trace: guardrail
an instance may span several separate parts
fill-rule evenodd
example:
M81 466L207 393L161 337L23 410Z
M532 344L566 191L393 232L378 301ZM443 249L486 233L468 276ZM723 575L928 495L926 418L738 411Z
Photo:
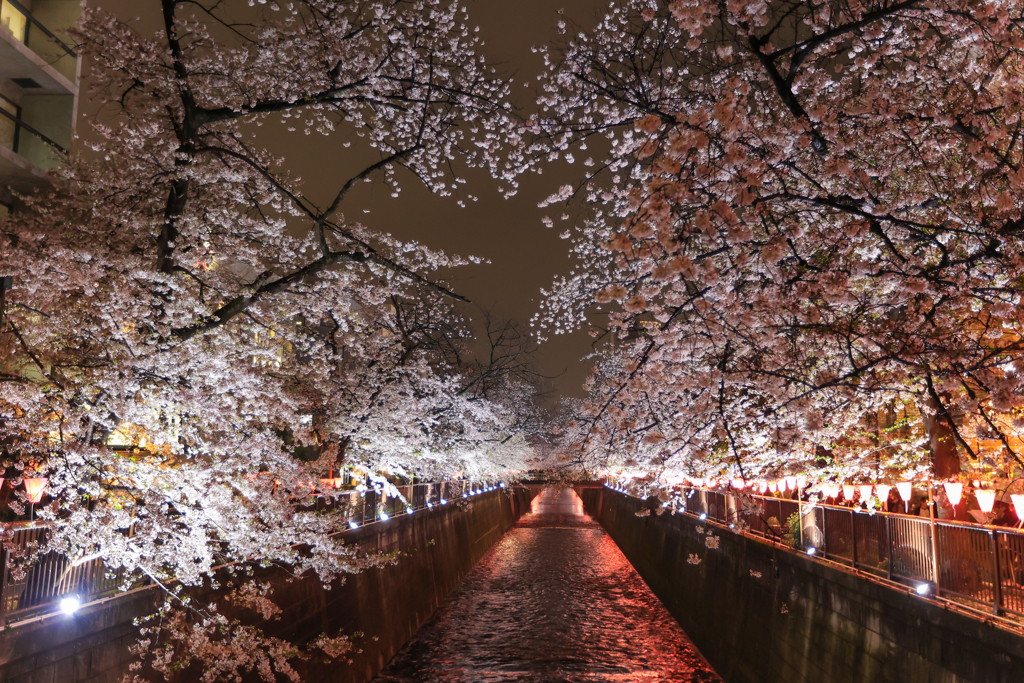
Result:
M798 547L813 557L829 560L875 576L912 585L920 594L955 598L982 606L996 615L1009 614L1024 618L1024 532L1008 528L874 511L751 494L684 487L685 514L701 519L708 519L734 530L786 543L792 530L788 522L794 514L799 514Z
M0 551L0 628L12 622L59 611L61 600L71 595L81 604L118 592L127 578L121 568L106 567L99 556L89 556L74 560L53 551L39 558L20 579L15 579L12 569L19 553L44 542L50 528L37 522L16 522L4 525L10 539ZM459 481L398 486L401 497L388 496L380 489L334 491L329 499L339 517L338 534L365 525L389 520L393 517L442 506L454 501L473 497L505 486L478 482ZM130 584L137 587L148 584L148 580L140 575ZM311 497L323 498L323 493L311 493Z

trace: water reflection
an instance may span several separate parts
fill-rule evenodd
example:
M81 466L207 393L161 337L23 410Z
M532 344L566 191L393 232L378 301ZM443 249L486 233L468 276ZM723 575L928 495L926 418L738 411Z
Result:
M601 527L583 512L582 502L571 489L549 489L534 499L530 511L480 562L429 621L374 680L378 683L417 682L591 682L720 681L661 603L656 598Z

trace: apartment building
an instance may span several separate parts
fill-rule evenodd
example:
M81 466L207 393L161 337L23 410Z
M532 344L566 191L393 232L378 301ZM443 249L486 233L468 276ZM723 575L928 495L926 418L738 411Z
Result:
M44 185L46 171L57 166L70 147L74 134L79 94L80 61L66 30L76 25L81 13L80 0L0 0L0 216L6 215L17 202L15 194L27 192Z

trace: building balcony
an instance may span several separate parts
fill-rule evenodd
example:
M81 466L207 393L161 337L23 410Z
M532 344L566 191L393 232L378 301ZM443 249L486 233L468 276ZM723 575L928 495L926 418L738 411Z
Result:
M64 29L75 24L79 18L80 8L76 0L0 0L0 189L27 192L43 184L46 170L56 167L66 154L74 134L78 93L79 60ZM9 202L9 196L0 198Z

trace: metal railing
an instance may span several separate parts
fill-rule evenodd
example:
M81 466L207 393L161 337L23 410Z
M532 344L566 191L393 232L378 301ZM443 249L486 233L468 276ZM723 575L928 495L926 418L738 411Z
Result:
M5 525L9 540L0 551L0 627L12 622L58 611L61 599L72 594L82 603L118 593L128 577L121 568L106 567L98 556L90 556L74 561L56 552L50 552L38 558L20 578L16 578L17 555L43 543L49 531L47 526L30 522L13 522ZM329 497L319 493L311 495L328 500L339 516L338 535L352 529L421 510L439 507L498 489L501 485L479 482L455 481L397 486L402 497L388 496L380 489L334 491ZM135 586L147 585L146 577L136 576L130 583ZM8 546L16 549L12 554Z
M785 543L790 532L789 520L797 513L801 522L797 531L801 548L817 557L835 562L869 574L919 587L927 593L973 603L997 615L1008 614L1024 617L1024 533L1016 529L844 507L750 494L702 489L684 488L685 513L759 536Z

